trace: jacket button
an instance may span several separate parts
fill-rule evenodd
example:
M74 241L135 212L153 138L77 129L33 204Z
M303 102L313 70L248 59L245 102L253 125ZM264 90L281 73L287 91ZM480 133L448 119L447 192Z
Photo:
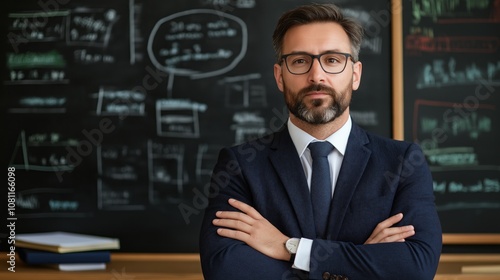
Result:
M330 280L330 273L328 272L324 272L322 275L322 279L325 280Z

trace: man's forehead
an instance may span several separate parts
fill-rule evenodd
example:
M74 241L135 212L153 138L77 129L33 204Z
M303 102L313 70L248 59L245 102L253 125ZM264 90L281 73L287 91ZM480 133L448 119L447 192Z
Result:
M345 31L340 24L333 22L314 22L316 23L311 23L293 26L286 33L283 40L283 47L284 51L301 51L295 48L305 48L324 47L320 45L330 46L326 50L348 51L350 47L350 40Z

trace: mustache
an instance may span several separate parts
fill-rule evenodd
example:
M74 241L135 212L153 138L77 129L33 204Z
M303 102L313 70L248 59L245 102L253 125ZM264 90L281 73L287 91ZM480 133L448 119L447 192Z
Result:
M328 95L335 96L335 90L332 88L322 84L314 84L300 90L299 92L299 96L303 96L310 92L315 91L322 91L328 94Z

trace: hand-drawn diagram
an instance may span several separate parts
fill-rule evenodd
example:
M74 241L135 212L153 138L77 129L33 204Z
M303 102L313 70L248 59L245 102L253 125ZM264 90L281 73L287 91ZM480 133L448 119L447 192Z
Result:
M91 97L97 99L96 110L96 114L100 116L145 116L145 101L146 97L144 93L125 89L121 90L101 87L98 93L94 93Z
M266 130L264 118L260 117L258 113L245 112L236 113L233 117L233 121L236 123L231 127L235 132L235 144L244 142L244 141L253 139L263 135L267 132Z
M204 78L223 74L233 69L246 54L247 46L247 30L245 22L235 16L214 10L202 9L195 9L174 14L159 20L151 32L148 43L148 53L153 64L158 68L172 75L188 76L194 79Z
M192 102L185 100L173 100L163 99L157 101L156 105L157 123L157 132L159 136L187 137L188 138L192 137L196 138L200 136L199 116L198 113L206 110L206 105Z
M179 202L179 198L183 195L184 189L184 185L189 181L184 177L185 173L184 167L185 149L183 145L172 145L156 143L152 141L148 141L148 148L149 176L149 200L151 204L155 205L164 203Z
M146 152L144 148L134 145L121 143L116 145L109 144L97 147L98 174L97 185L97 205L98 209L107 210L139 210L144 209L147 202L148 192L147 188L143 182L147 179L147 168Z
M260 73L252 74L241 76L226 77L219 81L219 84L225 85L225 106L228 108L234 108L263 107L267 107L267 93L265 87L261 85L252 83L253 80L261 79Z
M77 154L76 150L78 145L78 140L75 138L67 138L60 134L55 132L31 133L27 134L23 129L19 135L9 164L17 169L43 171L51 172L66 171L71 171L77 162L77 158L71 155Z
M219 151L223 146L217 145L201 144L203 145L199 145L197 154L196 159L196 181L201 184L205 183L205 184L209 183L209 180L213 170L213 168L216 162Z

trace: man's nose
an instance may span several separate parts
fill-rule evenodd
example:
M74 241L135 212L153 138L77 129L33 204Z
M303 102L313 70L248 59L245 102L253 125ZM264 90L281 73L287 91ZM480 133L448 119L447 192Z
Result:
M312 63L310 71L308 73L310 82L316 83L323 82L325 81L325 77L326 73L323 69L320 63L319 58L314 58L312 61Z

